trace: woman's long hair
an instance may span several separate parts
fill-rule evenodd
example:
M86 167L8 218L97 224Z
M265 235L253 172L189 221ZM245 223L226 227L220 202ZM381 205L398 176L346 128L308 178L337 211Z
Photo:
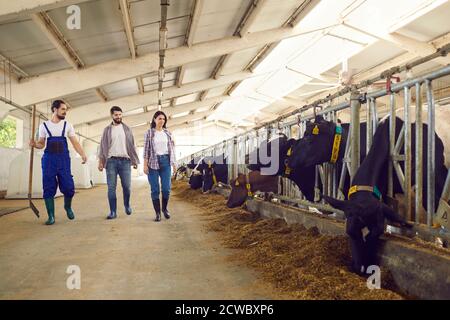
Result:
M153 116L151 126L151 128L155 128L156 127L156 123L155 120L159 115L163 115L165 119L165 121L163 125L163 129L164 127L166 130L167 118L167 117L165 113L161 111L157 111Z

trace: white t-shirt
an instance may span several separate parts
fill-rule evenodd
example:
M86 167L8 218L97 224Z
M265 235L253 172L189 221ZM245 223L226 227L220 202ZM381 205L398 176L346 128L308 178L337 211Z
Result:
M164 155L169 153L168 148L168 138L167 134L163 131L161 131L155 130L154 141L155 151L157 155Z
M122 123L118 125L113 125L111 131L111 138L112 140L110 148L108 152L108 158L111 157L125 157L129 158L126 145L126 138Z
M50 120L44 122L46 124L48 129L53 137L61 137L64 125L65 120L62 120L57 123L54 123ZM66 137L73 137L76 135L73 127L70 123L66 122L65 134L63 135ZM42 123L39 128L39 138L48 138L49 136L47 131L45 127L44 128L44 123Z

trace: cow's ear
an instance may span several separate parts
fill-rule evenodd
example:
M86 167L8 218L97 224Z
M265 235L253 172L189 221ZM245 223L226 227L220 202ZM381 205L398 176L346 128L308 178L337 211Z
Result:
M345 210L347 206L347 201L340 200L329 197L330 196L322 195L323 199L333 207L340 210L345 211Z

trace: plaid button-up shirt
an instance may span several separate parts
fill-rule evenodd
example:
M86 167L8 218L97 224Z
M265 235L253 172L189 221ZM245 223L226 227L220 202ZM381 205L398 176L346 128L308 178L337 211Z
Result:
M155 129L151 128L145 133L144 140L145 141L144 148L144 153L143 155L144 159L148 160L148 167L152 169L159 170L159 165L157 155L155 151L154 139L155 133ZM175 154L175 147L171 133L167 129L163 129L163 133L164 131L168 137L168 147L170 163L172 165L174 165L176 161Z

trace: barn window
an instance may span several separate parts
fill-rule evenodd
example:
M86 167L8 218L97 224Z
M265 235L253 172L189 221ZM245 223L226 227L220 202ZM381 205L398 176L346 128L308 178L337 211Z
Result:
M0 122L0 147L13 148L23 148L23 120L16 118L12 116L7 116L4 120Z

